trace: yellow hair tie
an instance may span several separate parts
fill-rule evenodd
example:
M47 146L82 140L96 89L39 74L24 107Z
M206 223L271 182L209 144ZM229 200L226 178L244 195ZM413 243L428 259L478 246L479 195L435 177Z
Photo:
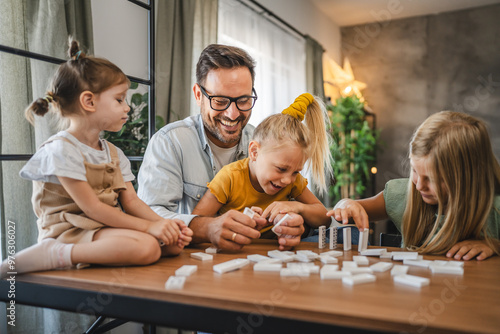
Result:
M45 99L44 97L43 99L49 104L53 101L53 97L49 95L46 95Z
M295 99L294 103L293 103L287 108L282 111L282 114L287 114L301 121L303 121L307 110L307 107L314 101L314 97L309 93L304 93Z

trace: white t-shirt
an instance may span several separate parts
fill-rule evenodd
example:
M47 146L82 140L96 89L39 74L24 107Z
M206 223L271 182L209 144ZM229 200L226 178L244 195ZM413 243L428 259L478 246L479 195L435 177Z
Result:
M63 137L69 140L73 145L63 140L56 140L42 146L32 157L20 171L20 176L25 179L59 184L58 176L70 178L83 181L87 181L83 155L88 163L95 164L109 163L111 160L110 151L106 141L101 139L101 146L104 150L97 150L86 145L80 142L73 136L64 130L51 137ZM117 151L120 162L120 169L125 182L133 181L136 177L132 174L130 162L121 150L117 146Z
M236 153L237 147L237 145L234 146L230 148L222 148L218 146L214 143L208 139L208 143L212 151L214 157L214 161L216 169L216 173L217 173L226 165L234 161L234 157Z

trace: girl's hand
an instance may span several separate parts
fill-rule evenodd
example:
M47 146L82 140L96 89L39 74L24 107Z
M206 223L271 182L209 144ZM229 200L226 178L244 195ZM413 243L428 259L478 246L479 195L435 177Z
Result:
M360 231L362 231L369 228L369 223L368 216L365 210L359 203L354 200L350 199L341 199L335 206L332 211L327 212L327 216L333 216L335 220L343 223L344 225L348 223L350 217L352 217L356 225Z
M269 205L263 212L262 217L267 218L270 223L274 223L277 216L282 215L293 212L294 213L300 214L300 207L303 203L296 201L276 201ZM280 220L276 220L277 223Z
M151 223L146 232L157 238L165 243L165 245L172 245L177 242L181 230L178 223L174 220L170 219L162 219L160 220L151 222Z
M192 240L193 231L188 227L187 227L183 221L179 220L174 220L176 221L180 229L180 234L177 243L178 247L179 247L183 248L189 244Z
M454 245L448 252L446 256L450 258L452 257L456 260L469 260L475 257L478 261L486 259L494 254L494 251L487 244L484 240L464 240Z

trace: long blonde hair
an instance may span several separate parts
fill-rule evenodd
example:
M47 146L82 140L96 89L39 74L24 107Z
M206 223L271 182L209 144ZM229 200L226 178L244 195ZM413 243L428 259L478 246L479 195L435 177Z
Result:
M313 179L314 183L318 190L323 192L327 190L327 180L332 173L332 159L329 147L329 138L326 129L326 124L328 117L324 103L318 98L306 93L310 98L310 104L304 106L305 120L305 125L302 121L300 116L293 116L289 114L281 113L272 115L263 120L256 128L253 135L253 139L263 145L271 143L277 144L278 147L282 145L295 144L303 148L306 159L311 169Z
M500 166L494 155L486 126L482 121L466 114L457 112L444 111L432 115L423 122L413 135L410 145L410 157L427 158L430 164L430 177L437 183L436 192L438 198L437 213L436 206L426 204L413 183L409 182L406 208L403 217L402 233L405 246L422 253L444 254L456 243L469 239L484 239L496 254L500 254L500 246L492 240L486 221L494 205L494 196L500 192ZM443 194L442 187L446 190L447 195Z

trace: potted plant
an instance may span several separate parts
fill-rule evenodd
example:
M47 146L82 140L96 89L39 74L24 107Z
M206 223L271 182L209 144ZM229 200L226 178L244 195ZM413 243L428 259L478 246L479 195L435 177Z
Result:
M148 143L148 115L149 111L148 100L149 97L147 92L143 94L139 92L135 92L131 95L129 104L130 108L129 117L129 121L124 125L120 131L116 132L104 132L104 138L123 150L126 156L143 156ZM133 175L137 176L141 161L131 161ZM156 116L155 121L155 126L157 130L164 126L165 122L161 116ZM137 90L139 84L132 82L130 88L131 91Z
M371 170L376 161L377 141L379 137L379 130L372 129L369 124L366 117L368 113L363 102L361 102L357 96L353 95L352 96L342 97L336 100L335 104L331 104L327 106L330 119L330 124L328 130L333 139L331 147L332 155L334 159L333 168L335 180L329 190L329 194L333 204L342 198L358 198L363 197L368 184L372 178Z

